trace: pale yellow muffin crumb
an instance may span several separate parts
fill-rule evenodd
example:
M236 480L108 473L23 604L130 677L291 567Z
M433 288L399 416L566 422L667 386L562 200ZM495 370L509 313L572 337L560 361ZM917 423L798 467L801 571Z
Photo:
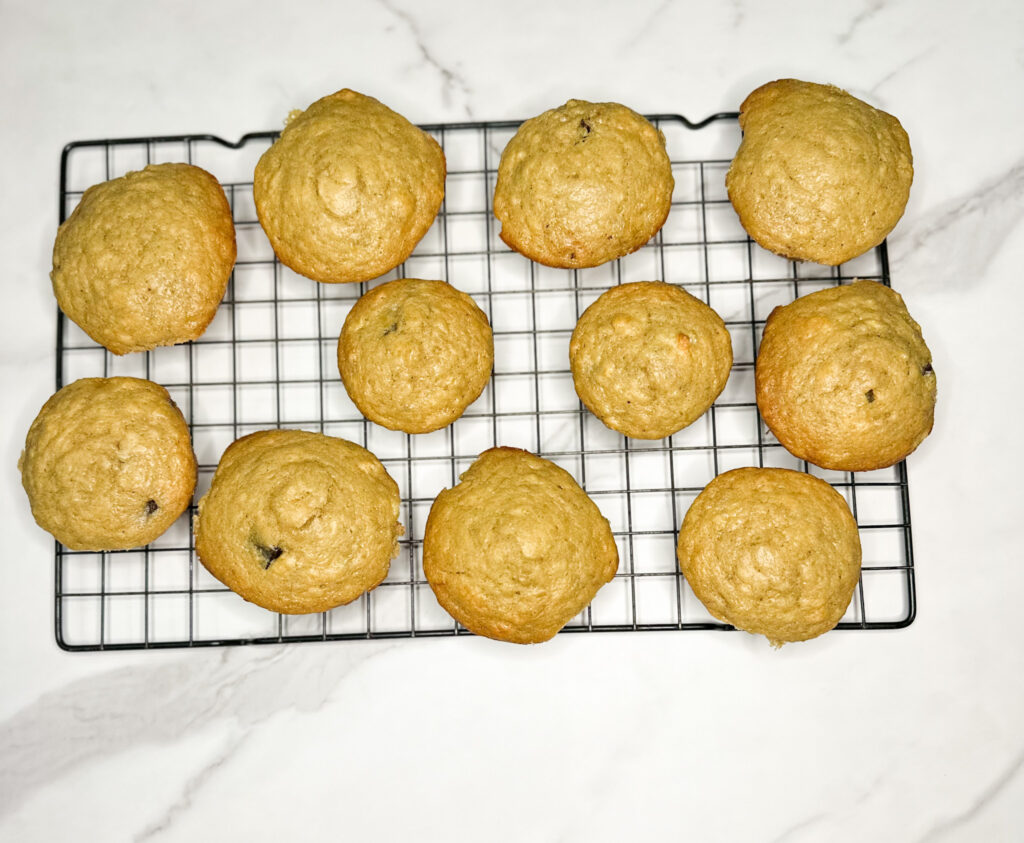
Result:
M343 384L356 406L368 419L389 428L410 433L425 433L445 427L459 417L480 394L490 379L494 356L493 337L487 317L470 296L438 280L400 279L378 286L361 297L347 315L338 342L338 365Z
M773 310L766 322L756 361L755 378L757 406L767 426L792 454L826 469L865 471L891 466L914 451L932 430L936 400L936 379L931 356L918 325L910 315L900 295L877 281L856 281L851 284L814 292Z
M279 138L260 158L254 173L254 199L259 220L281 262L302 275L321 282L363 282L380 276L404 262L433 223L444 196L446 168L444 153L432 137L377 100L346 88L319 100L300 113L293 112Z
M834 86L784 79L765 84L750 94L741 105L739 118L744 137L726 176L727 192L744 228L760 246L788 258L835 266L862 254L882 242L904 213L913 177L913 162L908 136L897 119Z
M861 547L857 525L844 498L824 480L785 468L739 468L718 476L699 494L687 512L679 534L678 557L681 569L693 592L713 616L742 630L763 635L774 645L810 639L833 629L847 611L860 575Z
M507 245L533 260L552 267L577 268L596 266L635 251L648 242L662 227L670 210L674 181L663 134L642 116L621 104L573 100L524 122L502 152L493 202L494 214L502 224L500 236Z
M71 550L121 550L144 546L162 535L190 505L198 471L187 423L165 388L151 381L126 377L80 379L62 388L45 403L29 429L19 467L35 521Z
M494 639L518 643L539 643L551 638L591 602L601 587L612 579L618 567L618 553L609 523L569 473L552 462L525 451L502 447L484 451L461 477L457 485L440 493L432 505L425 530L423 549L423 570L441 606L471 632Z
M399 522L399 489L375 455L355 443L313 432L286 429L261 431L238 439L223 453L206 495L200 500L194 528L198 558L211 574L248 601L276 612L295 614L322 612L352 601L384 580L404 529Z
M223 188L211 174L196 166L182 163L157 164L90 187L57 233L53 251L52 286L61 310L94 340L118 355L196 340L211 322L226 291L236 258L236 242L231 210Z
M661 282L632 282L610 288L583 312L570 339L569 357L575 388L583 404L609 427L630 437L642 439L661 439L686 427L707 412L726 384L733 361L731 339L723 320L711 307L679 287Z

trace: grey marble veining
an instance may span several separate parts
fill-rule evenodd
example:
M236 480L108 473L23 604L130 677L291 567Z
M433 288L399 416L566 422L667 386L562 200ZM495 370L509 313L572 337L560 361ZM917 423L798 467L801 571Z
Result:
M265 647L187 652L169 662L165 654L157 654L154 663L106 670L68 684L39 698L35 703L0 724L0 821L40 787L47 786L76 768L140 745L160 745L220 721L230 722L238 731L213 766L226 762L248 732L271 715L285 710L314 711L325 702L348 674L364 662L394 645L367 643L363 646L344 648L325 660L320 647ZM198 771L184 787L183 799L201 785L209 768Z
M207 760L185 780L178 796L159 816L134 834L132 839L138 842L156 839L173 829L175 821L186 814L193 806L195 798L202 790L204 786L224 765L229 764L246 741L249 729L241 729L227 735L221 748L213 758Z
M1024 215L1024 159L1019 159L1009 170L987 178L967 193L955 196L937 206L926 210L900 227L897 236L898 249L894 250L891 261L894 273L905 286L922 283L947 290L963 288L965 278L971 278L970 287L996 280L987 271L991 261L999 252Z
M890 0L871 0L863 4L863 8L854 15L845 29L838 34L836 40L838 45L843 46L852 40L861 30L864 25L877 17L889 4Z
M413 13L402 8L390 0L377 0L384 9L402 24L412 38L423 64L440 76L442 85L442 102L446 105L455 104L464 111L467 118L472 119L473 113L470 105L473 95L472 90L463 75L447 62L443 62L428 45L428 41L422 33L420 25Z
M991 781L969 799L964 807L950 816L945 816L934 824L918 839L917 843L940 843L963 839L976 839L971 829L974 820L982 816L996 798L1020 779L1024 764L1024 748L1022 748Z

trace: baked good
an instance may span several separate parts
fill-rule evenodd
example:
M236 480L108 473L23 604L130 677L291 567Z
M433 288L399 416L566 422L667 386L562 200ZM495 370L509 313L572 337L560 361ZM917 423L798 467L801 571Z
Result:
M833 628L845 614L860 575L861 547L856 523L843 497L825 481L801 472L775 468L739 468L718 476L697 496L684 517L678 541L678 557L682 572L695 594L713 616L744 631L765 635L773 645L813 638Z
M375 99L346 89L317 100L304 111L293 113L278 140L261 157L254 171L254 197L258 218L280 261L300 274L321 282L359 282L376 278L402 263L434 222L443 198L446 172L445 157L436 140Z
M226 290L236 258L236 242L231 210L221 184L207 171L186 163L155 164L88 188L74 210L57 231L53 252L52 286L61 310L91 338L117 355L190 341L200 337L212 320Z
M594 503L567 472L550 461L518 449L501 447L482 452L453 488L441 491L432 505L425 528L423 548L423 571L441 606L471 632L494 639L518 643L538 643L548 640L588 605L602 586L613 578L618 566L618 553L610 526Z
M507 245L533 260L549 266L571 268L592 267L631 253L647 243L663 225L670 209L674 180L663 134L641 115L620 104L569 100L566 104L523 122L501 155L493 203L494 214L502 224L500 236Z
M451 424L480 394L490 378L494 354L492 332L486 316L470 296L439 280L400 279L380 285L360 297L347 316L338 343L338 364L342 380L351 399L367 418L388 428L413 433L425 433Z
M198 475L187 422L165 388L151 381L127 377L79 379L63 387L45 403L29 429L18 465L35 521L69 549L94 551L130 549L148 544L165 532L190 504Z
M726 384L732 364L732 341L723 321L711 307L678 287L661 282L634 282L612 287L591 304L580 317L571 337L569 355L574 384L581 402L610 428L637 439L661 439L689 425L707 411Z
M789 452L828 470L864 471L888 467L912 453L932 430L936 397L936 377L920 327L911 317L900 295L875 281L855 281L849 285L817 291L773 310L766 322L755 366L756 401L765 423Z
M196 555L211 574L245 599L272 611L293 614L322 612L352 601L381 582L387 574L403 529L399 522L399 488L376 457L358 444L306 430L262 430L234 441L222 455L208 491L199 502L195 528Z
M835 86L785 79L767 83L750 94L741 105L739 121L744 136L726 177L727 193L747 233L761 246L787 258L837 266L881 243L903 215L913 177L912 155L907 134L895 117L876 109Z

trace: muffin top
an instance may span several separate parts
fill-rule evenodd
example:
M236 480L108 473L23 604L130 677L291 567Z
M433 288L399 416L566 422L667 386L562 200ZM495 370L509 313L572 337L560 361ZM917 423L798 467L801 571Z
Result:
M413 433L425 433L449 425L480 395L490 378L494 355L492 334L488 320L470 296L439 280L400 279L378 286L361 297L347 315L339 340L338 361L341 378L350 397L365 417L388 428Z
M375 278L403 263L434 221L444 196L446 168L444 154L435 139L375 99L347 89L321 99L292 116L276 142L261 156L254 173L254 196L258 217L280 261L300 274L321 282L360 282Z
M663 225L670 209L674 180L663 134L642 116L621 104L573 100L524 122L502 153L494 197L494 214L502 224L500 236L507 245L536 262L555 267L575 268L596 266L635 251L649 241Z
M755 373L757 405L765 422L786 449L798 457L827 469L862 471L884 468L897 462L916 449L932 429L936 396L936 376L919 325L911 318L900 294L875 281L856 281L851 284L814 292L773 310L766 323L757 358Z
M897 119L834 86L784 79L762 85L745 99L739 112L743 139L725 179L728 195L746 231L760 246L788 258L837 266L880 244L901 218L908 200L913 171L909 138Z
M676 286L659 282L633 282L610 288L583 312L571 337L569 355L575 387L582 402L609 427L635 439L661 439L687 426L705 413L726 385L732 362L732 341L721 317L705 303Z
M197 468L187 423L165 388L151 381L126 377L79 379L57 391L44 405L29 429L19 466L36 522L71 550L122 550L146 545L164 533L190 504L196 482Z
M157 164L90 187L57 232L53 253L52 286L61 310L93 339L117 355L195 340L201 335L212 320L225 293L236 258L235 232L230 208L222 187L212 175L197 166L180 163Z
M200 500L195 525L196 550L201 562L211 574L245 599L273 611L295 614L321 612L352 601L384 580L403 530L399 522L399 487L374 455L353 442L312 432L288 429L259 431L234 441L222 455L207 494Z
M570 475L552 462L522 450L502 447L482 452L453 488L442 491L433 504L426 524L423 549L423 570L440 604L461 624L478 635L516 643L536 643L548 640L591 602L600 587L612 579L618 567L618 553L609 523Z
M696 595L713 616L740 629L766 636L773 645L813 638L835 627L848 607L860 575L861 547L856 523L844 498L823 480L801 472L774 468L739 468L718 476L699 494L685 515L678 541L678 557L683 574Z

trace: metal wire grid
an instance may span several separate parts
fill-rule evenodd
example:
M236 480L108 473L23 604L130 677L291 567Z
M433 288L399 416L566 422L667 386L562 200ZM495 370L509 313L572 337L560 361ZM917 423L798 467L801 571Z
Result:
M75 207L85 187L152 163L183 160L205 167L222 180L234 213L239 250L235 272L217 316L205 334L193 343L119 358L103 350L58 312L56 387L85 376L134 375L166 385L188 420L200 468L196 500L205 492L222 451L234 438L267 427L301 427L347 438L374 451L400 485L405 536L385 582L355 602L320 615L281 616L246 603L211 577L197 560L190 526L195 505L163 536L145 549L108 553L74 552L56 543L55 628L58 645L69 650L138 649L469 634L439 607L421 571L421 544L426 515L437 492L454 484L478 453L497 444L523 447L555 461L572 474L609 518L620 550L620 571L565 632L732 629L709 616L679 573L674 553L678 527L692 498L719 472L745 465L790 467L821 475L845 496L859 524L864 553L862 578L840 629L899 628L912 623L916 607L906 465L864 474L822 471L787 454L762 423L753 398L753 365L764 320L772 308L808 292L860 277L890 283L885 247L835 269L786 262L753 245L739 225L723 189L728 154L739 138L734 114L721 114L696 125L677 115L651 116L665 134L677 183L668 222L653 241L633 255L594 270L555 270L532 263L503 246L490 207L498 159L518 122L427 125L445 150L449 170L445 202L434 226L404 265L376 283L325 286L296 275L277 261L258 223L252 199L251 170L276 133L249 134L232 144L210 135L77 142L65 148L61 163L61 221ZM678 284L714 307L725 318L734 342L734 365L727 387L713 408L692 426L660 442L633 441L609 430L579 405L568 368L568 339L581 312L610 285L655 278ZM348 399L336 371L336 343L344 315L366 289L394 277L442 278L472 295L491 319L496 347L494 375L481 397L450 427L424 436L392 432L366 421ZM703 147L718 153L696 158L691 150Z

